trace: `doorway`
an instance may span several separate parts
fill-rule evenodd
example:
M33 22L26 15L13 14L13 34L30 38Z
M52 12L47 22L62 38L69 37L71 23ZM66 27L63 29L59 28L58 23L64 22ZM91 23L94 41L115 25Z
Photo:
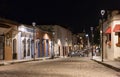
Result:
M17 43L16 39L13 39L13 59L17 59L17 55L16 51Z
M0 37L0 60L4 60L4 35L3 35L1 36Z

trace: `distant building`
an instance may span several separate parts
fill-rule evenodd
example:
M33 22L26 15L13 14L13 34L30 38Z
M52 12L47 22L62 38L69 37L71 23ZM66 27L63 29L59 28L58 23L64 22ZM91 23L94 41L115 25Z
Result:
M45 30L45 29L50 31L54 32L54 38L53 36L54 41L53 39L54 45L54 52L55 56L63 57L68 55L69 51L73 50L72 49L72 32L68 29L64 27L57 25L42 25L41 28Z

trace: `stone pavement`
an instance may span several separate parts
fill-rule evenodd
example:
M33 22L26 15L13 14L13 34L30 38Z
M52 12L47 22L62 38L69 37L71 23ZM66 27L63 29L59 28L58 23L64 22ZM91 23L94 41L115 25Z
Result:
M104 59L102 63L101 58L100 56L93 56L92 60L93 60L108 67L113 69L117 71L120 71L120 62L116 61L112 61L110 60ZM5 65L13 64L18 63L26 62L33 61L43 60L50 59L49 57L45 57L41 58L35 58L35 60L33 59L19 60L5 61L0 61L0 66Z
M3 66L0 67L0 77L120 77L120 73L100 64L92 60L88 57L68 57L66 58L49 59L48 60L42 61L33 61L21 63L11 65Z
M120 62L119 61L115 61L111 60L103 59L103 61L102 63L102 58L99 56L93 56L92 60L93 60L108 67L113 69L117 71L120 71Z

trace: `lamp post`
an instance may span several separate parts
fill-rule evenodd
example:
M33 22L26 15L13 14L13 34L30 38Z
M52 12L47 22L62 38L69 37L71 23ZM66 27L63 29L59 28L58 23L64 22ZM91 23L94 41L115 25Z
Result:
M101 10L102 19L102 23L101 27L102 31L102 41L101 39L102 43L102 60L101 60L103 63L103 17L105 13L105 10Z
M33 35L34 45L34 49L33 58L35 61L35 44L36 46L35 41L35 36L36 38L35 33L35 27L36 23L34 22L32 22L33 30Z
M84 35L86 36L86 49L88 46L88 34Z
M93 31L93 27L90 27L91 31L91 35L92 39L91 39L92 51L92 59L93 57L93 36L94 38Z
M86 42L87 40L86 44L87 52L86 50L87 56L88 58L88 54L89 44L89 35L88 34L84 35L86 36Z

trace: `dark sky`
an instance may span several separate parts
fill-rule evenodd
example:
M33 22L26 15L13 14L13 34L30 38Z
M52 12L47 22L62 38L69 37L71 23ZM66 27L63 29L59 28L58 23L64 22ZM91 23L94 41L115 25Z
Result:
M88 33L89 31L91 26L95 27L96 25L97 27L100 17L101 19L100 10L102 9L109 10L120 9L120 0L0 0L0 17L4 17L4 18L16 21L20 23L29 24L31 24L35 20L36 24L42 25L40 24L52 24L65 25L70 27L74 33L81 32L82 32L84 28Z

